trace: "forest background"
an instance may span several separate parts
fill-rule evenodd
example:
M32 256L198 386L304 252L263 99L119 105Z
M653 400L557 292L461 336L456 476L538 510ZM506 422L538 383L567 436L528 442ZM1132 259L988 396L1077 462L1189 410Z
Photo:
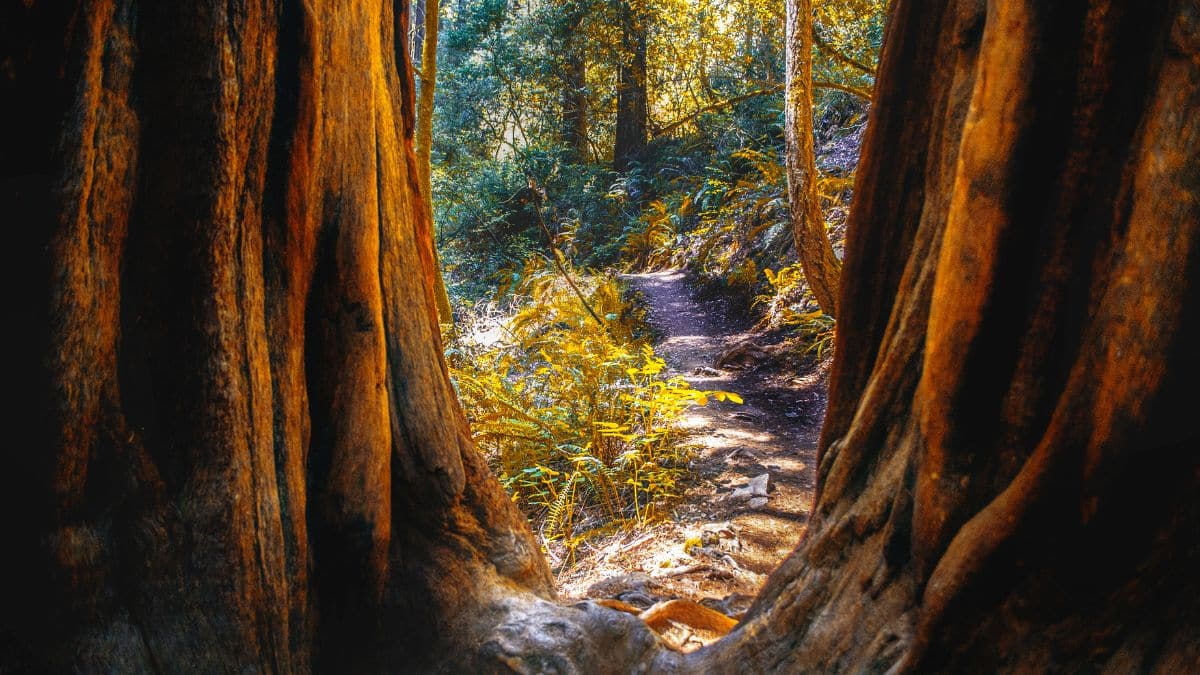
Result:
M887 8L885 0L845 0L717 3L710 0L426 0L413 4L408 47L418 75L416 144L423 191L429 189L445 287L438 292L451 372L479 445L514 501L523 507L545 546L557 542L571 555L588 537L660 518L686 478L689 454L678 422L686 409L713 400L741 402L737 392L695 390L681 377L669 377L645 324L645 309L621 282L621 273L685 267L702 291L735 299L760 330L787 333L796 355L814 362L832 354L837 277L859 146L866 121Z

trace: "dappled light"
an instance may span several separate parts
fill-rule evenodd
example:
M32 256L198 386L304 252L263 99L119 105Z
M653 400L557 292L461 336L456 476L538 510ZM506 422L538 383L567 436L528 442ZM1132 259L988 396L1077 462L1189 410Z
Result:
M28 0L0 5L0 208L8 234L11 437L0 464L6 571L0 579L0 673L1200 673L1200 441L1194 404L1200 357L1200 0L1039 2L960 0L193 0Z
M639 594L640 608L671 599L710 604L753 593L803 533L793 524L812 508L816 449L836 324L810 286L796 247L800 213L789 207L788 182L812 194L827 257L839 255L884 21L883 3L856 0L803 8L816 22L807 37L788 47L783 8L759 2L725 6L699 0L597 4L584 0L558 0L521 6L452 2L443 6L436 81L426 74L431 64L416 17L435 5L414 6L412 56L422 55L419 92L436 86L430 171L436 242L453 315L444 317L447 361L477 444L513 502L526 514L566 598L618 601L623 591L610 586L598 596L590 586L632 573L671 578L674 585ZM805 120L810 170L787 171L791 91L803 86L817 87L805 105L818 105ZM692 571L661 567L664 550L683 545L703 522L733 533L711 547L686 547ZM809 73L788 72L789 50L802 50L814 60ZM795 516L787 525L762 527L767 510ZM750 496L744 487L761 475L769 485ZM658 534L650 539L627 538L650 527ZM822 277L820 291L830 293L837 279ZM619 540L622 556L606 555ZM754 530L760 544L743 543Z

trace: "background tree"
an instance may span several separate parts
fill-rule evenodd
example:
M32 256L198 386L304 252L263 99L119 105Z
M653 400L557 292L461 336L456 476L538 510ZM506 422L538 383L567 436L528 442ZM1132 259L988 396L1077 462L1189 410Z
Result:
M837 315L836 298L841 265L831 246L821 205L814 149L813 118L813 43L812 7L809 0L786 0L786 60L785 125L787 181L793 234L796 250L808 284L822 310L829 315Z
M437 82L437 50L440 16L440 0L423 0L420 13L424 28L417 33L419 37L421 70L418 78L415 143L415 148L418 165L418 181L423 203L430 212L428 217L433 220L431 182L432 168L431 159L435 94ZM435 241L433 248L434 256L434 294L437 305L439 318L442 323L453 324L453 313Z
M6 8L3 94L30 106L4 108L3 180L3 205L23 223L20 256L36 267L21 290L33 352L10 382L33 437L25 452L6 453L0 484L14 573L5 576L0 658L9 669L186 670L429 669L526 670L855 670L1104 669L1184 672L1196 668L1200 504L1191 390L1200 374L1196 244L1200 230L1200 24L1195 0L1147 6L1109 0L1067 5L899 0L890 24L851 226L829 411L823 431L819 497L804 543L770 579L741 628L714 647L682 657L666 652L635 619L586 604L566 609L546 600L551 582L524 524L471 447L437 348L429 224L413 181L411 76L402 49L406 8L369 2L329 22L326 6L138 5L117 2Z
M561 74L561 140L566 150L566 160L577 164L588 159L588 108L585 47L581 33L583 17L587 7L581 2L565 2L561 4L564 16L560 20L558 44L563 62Z
M647 13L642 6L643 0L623 0L619 3L621 34L623 49L617 69L615 132L613 150L613 167L619 171L625 170L638 159L645 148L648 136L647 49Z

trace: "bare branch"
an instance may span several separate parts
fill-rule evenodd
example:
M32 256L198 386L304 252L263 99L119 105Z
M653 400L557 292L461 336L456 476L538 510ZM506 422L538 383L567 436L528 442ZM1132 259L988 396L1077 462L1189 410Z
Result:
M723 109L741 102L762 96L783 92L785 87L782 83L773 86L754 91L710 104L671 122L655 131L652 136L658 137L668 134L681 126L694 120L705 113ZM870 103L872 97L871 92L859 87L832 82L813 80L812 87L816 89L831 89L841 91L859 98Z
M851 57L836 49L822 38L819 32L815 28L812 32L813 41L819 49L838 61L873 77L876 73L875 69Z
M666 125L654 133L655 137L664 135L706 113L725 108L750 99L781 92L785 89L783 83L771 87L754 91L710 104L705 106Z

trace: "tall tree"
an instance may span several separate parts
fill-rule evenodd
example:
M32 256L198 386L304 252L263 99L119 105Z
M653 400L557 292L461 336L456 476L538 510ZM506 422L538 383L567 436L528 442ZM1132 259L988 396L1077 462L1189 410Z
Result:
M471 446L436 346L430 235L407 142L414 102L402 41L404 13L378 1L347 8L321 4L78 2L7 6L3 96L29 105L4 107L0 199L19 224L15 257L38 268L9 298L32 316L17 337L46 358L14 354L19 369L7 380L31 440L0 458L8 563L0 615L0 665L12 670L167 671L267 670L674 671L704 672L1074 670L1188 672L1200 665L1195 638L1200 621L1200 469L1192 392L1200 367L1200 78L1200 1L1063 3L897 0L888 32L851 220L828 416L822 432L818 499L803 543L771 578L740 628L715 647L684 656L667 652L635 618L586 604L566 608L549 601L551 580L526 528Z
M619 5L622 43L616 92L617 99L613 161L614 168L619 171L627 170L633 161L638 159L646 146L648 134L647 51L647 19L642 0L622 0Z
M421 51L421 68L417 98L415 145L418 167L418 181L423 202L429 212L429 220L433 222L432 199L432 164L431 160L435 93L437 81L437 49L439 33L440 11L440 0L422 0L423 29L419 32ZM453 313L435 240L433 248L434 262L434 294L441 322L453 324Z
M584 41L580 34L585 6L582 2L572 2L565 3L564 14L558 25L558 41L563 61L561 76L561 141L571 161L578 162L585 161L588 155L588 109L586 75L587 65L584 48Z
M813 122L813 29L811 0L786 0L785 61L785 161L792 230L796 251L808 284L822 311L831 315L837 315L837 296L841 264L833 250L827 233L821 205L815 161Z
M1003 670L1190 672L1198 665L1200 530L1200 435L1189 411L1189 390L1200 371L1200 355L1189 346L1200 339L1200 114L1200 5L1193 0L1147 5L1120 0L1068 3L901 0L893 5L852 207L829 405L820 447L817 502L803 544L769 580L741 631L720 648L714 670L965 672Z

